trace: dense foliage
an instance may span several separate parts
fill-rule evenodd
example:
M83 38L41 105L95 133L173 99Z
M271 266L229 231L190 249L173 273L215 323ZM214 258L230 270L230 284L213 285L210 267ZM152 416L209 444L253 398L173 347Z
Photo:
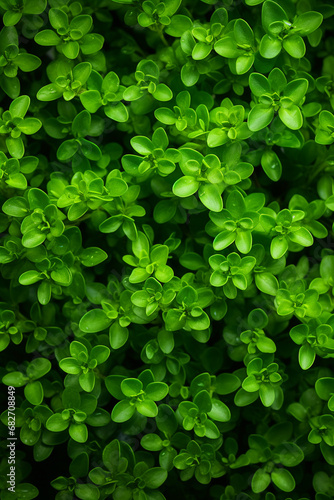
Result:
M61 500L168 500L173 498L231 500L328 500L334 497L334 339L334 247L333 243L334 169L334 49L332 1L307 0L0 0L4 26L0 32L0 229L0 344L2 392L0 486L0 500L30 500L37 497ZM7 388L16 401L16 492L8 491L8 433Z

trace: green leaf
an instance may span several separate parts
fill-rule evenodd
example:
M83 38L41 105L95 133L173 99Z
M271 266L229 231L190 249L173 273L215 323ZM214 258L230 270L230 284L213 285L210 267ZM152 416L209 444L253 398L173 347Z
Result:
M235 64L235 71L238 75L242 75L246 73L252 68L255 58L254 54L251 54L247 53L245 54L240 56L236 59ZM232 63L230 65L232 71L234 72L232 68L233 68Z
M102 35L95 33L89 33L85 35L80 39L80 46L81 52L85 55L89 55L94 54L102 49L102 48L104 44L104 38Z
M261 468L259 470L258 468L252 478L251 486L254 493L260 493L266 490L269 485L271 482L271 478L270 474L266 472Z
M62 10L57 8L51 8L49 11L49 17L50 23L54 29L58 30L59 29L63 28L68 27L68 17L66 13Z
M209 394L206 390L202 390L196 394L193 401L194 403L198 408L200 412L207 413L212 410L212 406L211 399Z
M23 374L23 373L16 371L14 371L3 376L2 380L3 384L10 386L17 387L21 387L25 385L29 380L30 379Z
M88 62L82 62L78 64L73 68L73 79L75 80L79 80L82 86L86 83L92 71L92 65Z
M262 383L260 386L259 393L262 404L266 407L270 406L274 403L275 399L275 391L273 387L270 384L266 383Z
M4 14L3 17L3 21L5 26L13 26L17 24L20 20L22 16L22 12L16 12L11 10L7 10Z
M130 283L140 283L144 281L149 277L151 273L147 272L146 269L141 268L137 268L132 271L130 276L129 279Z
M94 346L90 353L90 359L94 359L96 360L98 365L104 363L108 358L110 354L110 350L107 346L101 345L96 345L98 346Z
M83 14L76 16L71 20L70 25L70 29L76 31L76 30L80 30L81 34L84 35L89 32L92 26L93 22L92 17L89 15L81 15Z
M14 158L21 159L23 156L25 151L24 144L21 138L20 137L16 138L14 138L10 137L6 139L6 144L9 154Z
M99 146L94 143L83 138L81 139L80 140L80 148L83 155L89 160L95 161L99 161L102 157L102 153L99 147Z
M70 345L70 353L72 357L76 358L79 362L80 365L81 358L83 352L84 354L84 358L87 359L88 357L88 350L86 346L82 343L77 341L72 341Z
M101 95L99 91L95 90L87 90L79 95L82 105L91 113L96 113L97 110L101 107L102 103Z
M100 497L100 493L98 487L92 484L77 484L75 488L75 493L78 499L83 500L98 500Z
M79 363L76 359L74 359L71 357L67 358L63 358L59 363L59 367L64 371L67 373L72 374L77 374L81 373L82 369Z
M78 142L73 139L72 139L62 142L57 151L57 159L60 161L67 161L73 157L78 150L79 146Z
M334 378L330 377L322 377L317 380L315 384L315 389L317 394L320 398L324 400L328 400L334 392Z
M222 373L217 376L217 377L215 385L215 392L216 392L220 395L224 395L229 394L237 390L240 386L241 385L240 380L237 376L231 373Z
M128 339L129 333L128 329L125 327L120 326L119 322L117 321L110 326L109 331L109 339L110 345L114 350L118 349L124 345L126 343Z
M80 47L78 42L76 41L69 41L62 45L62 47L61 45L63 54L69 59L72 60L76 59L78 56L80 51Z
M158 100L158 101L162 101L165 102L170 100L173 98L173 94L170 88L166 85L162 83L160 83L156 86L156 90L153 93L154 98Z
M165 5L164 15L169 17L176 13L180 6L182 2L182 0L169 0L167 4L167 1Z
M194 85L198 82L200 75L198 70L195 65L191 62L190 61L185 64L184 65L181 70L181 79L184 85L188 87L190 87Z
M294 490L295 486L295 481L292 475L288 470L280 468L282 469L275 468L271 474L271 477L274 484L281 490L285 492L290 492Z
M8 215L15 217L24 217L28 214L28 210L29 210L27 201L25 198L16 196L18 197L13 197L5 201L5 202L2 207L3 212Z
M246 45L251 46L253 43L254 39L254 35L252 30L248 23L245 20L241 19L237 19L235 24L234 27L234 32L235 38L238 44L243 46Z
M214 420L216 421L223 422L228 422L231 418L231 414L229 408L221 401L215 398L212 398L211 403L212 401L212 409L208 412L208 416Z
M215 51L221 56L227 58L232 58L232 59L237 57L240 55L236 41L230 36L226 36L216 42L214 46Z
M174 113L171 109L167 108L159 107L159 108L155 110L154 114L157 120L163 123L168 125L172 125L176 122L176 118Z
M47 1L45 0L36 0L38 1L32 0L26 0L24 7L24 13L27 14L42 14L44 10L45 10L47 5Z
M3 91L12 99L14 99L18 97L20 93L20 82L18 78L16 77L9 78L4 75L0 75L0 84Z
M322 277L330 276L333 275L334 271L334 256L332 255L325 255L322 259L320 265L320 273Z
M213 184L202 184L199 188L198 193L200 201L210 210L214 212L220 212L223 208L223 203L221 195L217 186ZM174 189L175 183L173 189L174 194L177 194Z
M24 117L27 112L30 105L30 100L29 96L25 95L22 95L11 102L10 107L9 105L9 110L12 116L13 117L17 117L24 118Z
M75 117L72 123L72 132L75 137L84 137L89 134L89 133L91 126L91 117L90 113L86 110L83 110Z
M250 327L254 329L259 328L264 328L267 326L268 322L268 317L267 315L263 310L258 308L259 309L254 309L249 313L248 318L248 322Z
M133 137L130 141L131 145L136 152L142 155L146 155L151 154L154 148L154 146L151 140L144 136L135 136L137 137Z
M105 106L104 111L107 117L117 122L121 123L125 122L129 119L129 115L127 107L121 102L117 102L119 103L110 103L109 105Z
M19 283L23 285L31 285L43 279L43 275L37 271L33 270L29 271L27 271L20 275L19 279Z
M154 401L159 401L163 399L167 396L168 392L168 386L166 383L160 382L153 382L149 384L148 384L146 388L145 389L146 396Z
M235 241L236 246L239 252L246 254L251 250L252 246L252 235L251 231L241 231L237 233Z
M136 404L136 408L139 413L147 417L156 417L156 416L158 412L158 408L154 401L147 399L139 403L138 401Z
M246 406L254 402L258 397L258 392L256 392L250 393L245 390L243 388L239 389L235 396L234 401L235 402L236 406L241 407Z
M215 423L211 420L207 419L204 424L205 436L211 439L215 439L219 438L220 434L220 432L218 428ZM195 434L200 435L198 436L202 437L202 429L199 428L195 426Z
M259 73L252 73L249 78L249 85L253 94L258 97L259 97L264 94L267 94L271 92L271 89L270 84L267 78L263 75Z
M294 31L297 31L298 34L302 36L308 35L316 30L321 24L323 20L323 15L318 12L313 11L309 11L303 13L299 15L294 23Z
M141 440L141 446L145 449L149 451L159 451L163 448L162 439L156 434L150 433L152 434L146 434Z
M266 32L270 32L270 24L280 21L288 21L288 17L286 13L280 5L275 2L271 0L266 0L263 5L262 10L262 25Z
M35 188L31 188L28 193L28 198L30 209L34 210L35 209L41 209L45 210L46 207L50 204L50 200L48 195L43 191L41 189Z
M38 68L41 64L41 60L36 56L32 54L22 53L15 58L15 63L17 64L21 71L27 72L31 72Z
M120 400L124 398L123 392L121 390L121 382L127 377L120 375L110 375L105 378L106 387L110 394L115 398Z
M24 394L27 400L34 406L39 405L43 402L44 393L42 385L39 381L33 381L35 382L30 382L25 386L24 390Z
M163 127L159 127L159 128L155 130L152 136L152 141L155 146L164 149L164 150L168 148L169 140L166 132Z
M229 141L228 136L226 131L222 129L217 128L213 128L209 133L207 139L208 146L211 148L217 147L222 145Z
M280 178L282 174L282 165L279 158L276 153L268 149L264 151L264 152L261 158L261 165L264 171L271 181L277 182Z
M63 267L56 269L51 272L51 277L55 283L61 285L65 286L69 286L71 283L72 279L72 275L70 271L67 267L63 266Z
M313 244L313 238L310 232L304 227L300 227L299 229L290 235L289 236L290 239L296 243L297 243L305 247L310 246Z
M134 101L142 97L143 93L140 88L135 85L131 85L131 86L127 88L124 92L123 96L124 100L129 101Z
M88 208L86 203L82 202L78 202L70 206L67 216L68 220L73 221L78 219L84 215L87 212Z
M270 249L271 256L275 259L278 259L285 255L288 249L288 243L286 238L285 237L275 236L271 242Z
M161 330L158 334L158 337L157 337L160 349L166 354L170 354L172 351L174 347L174 337L172 333L165 330Z
M92 267L97 265L99 264L108 258L108 254L106 252L99 248L95 247L91 247L83 250L80 255L80 260L84 266L88 267Z
M121 389L124 395L128 397L130 397L137 396L142 390L143 389L143 385L141 381L137 379L133 378L125 378L121 383Z
M282 108L282 106L279 110L279 116L282 122L289 128L293 130L297 130L301 128L303 124L303 117L301 111L299 107L295 105L292 105L288 108Z
M261 130L266 127L270 124L274 117L274 111L273 107L269 107L263 104L256 104L251 110L248 117L248 126L251 131L254 132Z
M61 39L53 30L47 29L36 34L34 38L35 42L40 45L45 46L57 46L61 41Z
M103 451L102 456L103 462L107 469L111 471L115 465L119 462L120 454L120 448L119 441L115 439L114 439L106 445Z
M232 216L238 219L241 215L242 216L246 209L246 206L245 201L243 196L239 191L235 190L234 189L229 195L226 202L226 206L227 210L231 213Z
M301 78L291 81L284 89L284 96L288 97L293 100L295 104L299 104L302 100L306 93L308 89L308 84L309 86L308 80L304 79L305 78Z
M171 19L171 20L170 24L166 27L165 32L169 35L175 37L181 37L183 33L191 29L192 27L192 23L189 17L185 15L174 15Z
M155 420L158 428L160 431L165 433L169 436L171 436L177 431L178 425L175 414L171 407L165 404L159 404L158 409L158 413Z
M79 323L79 327L83 332L90 333L95 333L103 330L109 327L113 320L108 318L107 314L101 309L94 309L87 312L81 319Z
M124 422L128 420L134 415L135 411L135 406L130 404L130 401L126 400L122 400L124 401L119 401L114 407L111 414L111 418L114 422L119 423L120 423Z
M279 285L277 279L273 274L269 273L261 273L259 274L255 274L255 283L259 290L270 295L271 295L275 296L279 287Z
M167 471L160 467L154 467L144 472L141 478L144 482L147 488L153 489L157 489L158 488L164 483L167 478L168 474Z
M287 467L292 467L296 466L301 463L304 459L304 454L300 447L294 443L280 443L275 449L275 453L278 453L280 460L281 464Z
M282 49L282 41L274 36L274 35L267 34L262 37L259 50L262 57L266 59L272 59L279 55Z
M289 36L283 40L283 47L289 55L293 56L292 57L300 59L300 58L305 57L304 56L306 52L306 47L304 42L300 35L294 35L290 36Z
M251 375L244 380L242 384L242 388L246 391L252 393L252 392L256 392L258 391L260 387L260 383L256 380L254 376Z
M88 431L87 426L83 423L71 423L69 427L69 434L71 438L75 441L79 443L84 443L87 441L88 437Z
M79 377L79 384L82 389L87 392L91 392L94 388L95 384L95 376L93 372L91 371L86 372L88 373L81 373Z
M51 83L39 89L36 96L38 100L43 101L51 101L55 100L59 98L63 95L64 89L60 87L56 84L55 83Z
M29 248L34 248L38 246L44 242L46 238L46 234L36 232L38 231L36 230L31 230L29 231L23 235L22 239L22 243L24 247Z
M276 346L273 340L269 338L262 336L258 339L257 344L257 346L260 351L264 353L274 353L276 350Z
M180 178L173 184L173 192L176 196L181 197L185 197L190 196L195 193L196 193L200 184L196 179L190 176L184 176Z
M19 189L25 190L27 187L27 181L26 177L22 174L20 173L16 173L18 174L12 174L9 179L6 180L6 183L10 186L14 188Z
M195 60L201 60L206 58L210 53L212 49L211 45L204 42L197 42L192 51L192 58Z
M228 247L229 245L233 243L236 237L236 233L235 232L225 231L221 231L215 238L213 242L213 248L218 251Z
M67 429L69 425L69 421L63 419L60 413L56 413L51 416L48 419L45 425L47 429L53 432L60 432Z

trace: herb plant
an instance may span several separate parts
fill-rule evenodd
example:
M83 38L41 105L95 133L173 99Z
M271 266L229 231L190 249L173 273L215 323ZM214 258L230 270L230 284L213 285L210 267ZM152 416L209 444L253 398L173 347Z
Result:
M327 0L0 0L3 25L0 34L0 336L1 424L0 500L31 500L38 497L60 500L168 500L172 498L226 500L331 500L334 496L334 329L334 107L333 4ZM16 436L14 470L9 468L8 433Z

